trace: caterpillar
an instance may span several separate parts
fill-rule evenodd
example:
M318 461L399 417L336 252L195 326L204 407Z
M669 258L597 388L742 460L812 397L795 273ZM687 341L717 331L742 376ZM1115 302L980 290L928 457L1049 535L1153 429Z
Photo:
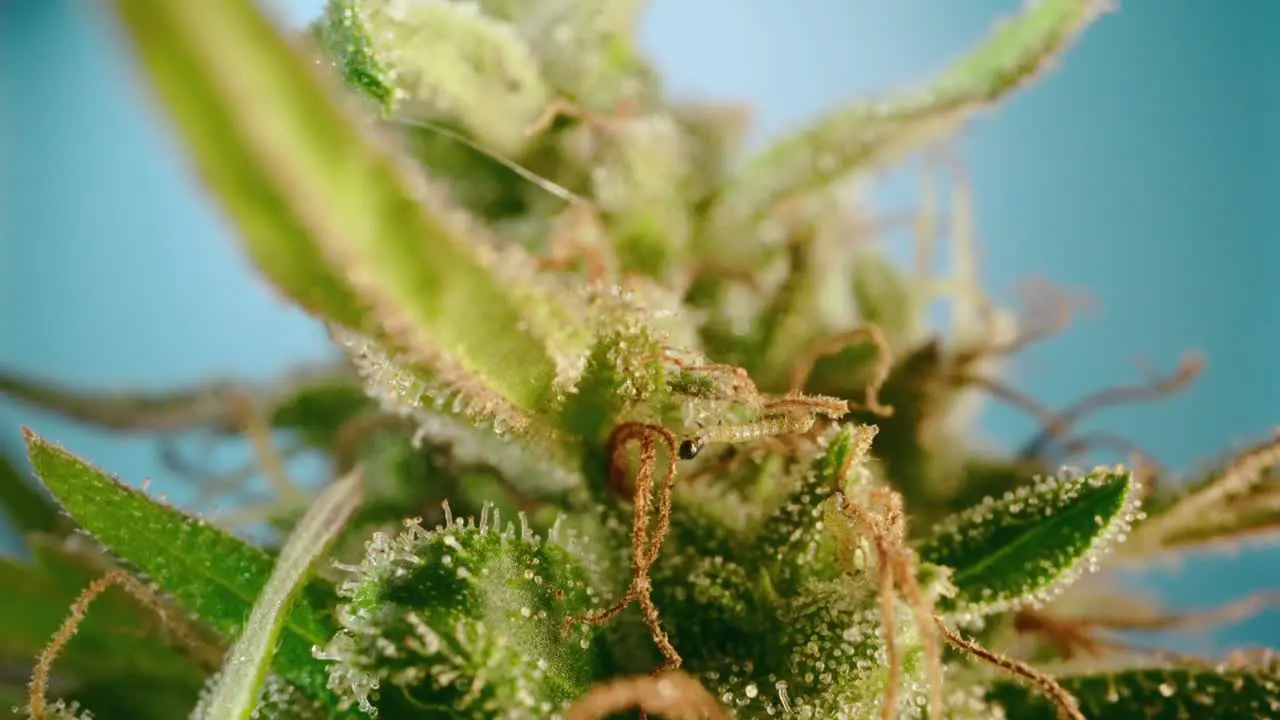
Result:
M779 435L804 433L812 429L816 421L816 415L812 413L800 414L784 413L765 416L757 420L747 423L720 426L708 429L697 435L683 440L678 447L678 454L681 459L688 460L694 459L708 443L742 443Z

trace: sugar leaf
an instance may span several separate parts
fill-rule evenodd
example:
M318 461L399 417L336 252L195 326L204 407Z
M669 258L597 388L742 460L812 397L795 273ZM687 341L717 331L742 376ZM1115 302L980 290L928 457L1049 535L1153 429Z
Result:
M1217 720L1256 720L1280 716L1280 673L1275 658L1244 667L1148 668L1089 673L1059 675L1054 679L1079 700L1081 713L1090 720L1128 720L1139 717L1155 720L1180 720L1184 718L1213 718ZM1035 689L1012 681L1001 681L988 692L988 699L1004 707L1007 717L1019 720L1054 720L1059 717L1055 706Z
M974 507L951 516L937 525L919 549L923 560L952 568L952 581L958 590L951 609L966 613L988 614L1048 599L1096 563L1100 556L1123 538L1137 512L1137 499L1131 473L1126 469L1100 467L1087 474L1068 472L1019 487L997 500L989 497Z

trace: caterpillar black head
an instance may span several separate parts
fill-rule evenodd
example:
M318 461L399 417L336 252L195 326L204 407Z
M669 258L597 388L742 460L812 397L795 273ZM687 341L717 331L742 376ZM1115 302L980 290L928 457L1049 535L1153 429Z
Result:
M698 437L694 437L683 440L680 444L678 450L679 459L688 460L694 459L701 451L705 444L705 439Z

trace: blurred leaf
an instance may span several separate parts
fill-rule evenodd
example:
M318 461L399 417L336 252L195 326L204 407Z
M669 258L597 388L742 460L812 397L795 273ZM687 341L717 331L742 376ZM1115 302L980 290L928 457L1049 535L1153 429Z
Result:
M127 718L131 720L176 720L187 717L195 703L200 688L191 689L168 680L157 680L136 674L132 675L98 679L75 688L68 696L84 708L90 711L94 720L111 720L115 718Z
M389 112L394 108L394 88L387 83L387 70L375 56L368 33L363 28L356 13L356 0L329 0L321 17L314 21L308 29L328 58L339 65L348 86L357 89L372 100L384 111Z
M894 352L900 352L921 338L921 331L925 318L919 290L899 268L879 252L863 251L856 255L853 266L853 290L860 320L879 326Z
M163 619L124 592L110 591L99 597L55 662L51 688L58 695L92 709L98 718L125 717L141 720L169 720L186 715L195 703L209 666L217 657L206 658L208 648L185 648L165 624L179 618ZM29 668L65 620L70 608L85 588L110 568L104 557L74 536L67 538L36 534L27 537L34 559L27 564L0 557L0 617L22 621L4 623L0 636L0 664L25 678L31 674ZM8 696L0 697L0 710L10 707ZM23 687L21 701L15 705L26 705L26 691ZM137 692L139 686L149 687L150 692Z
M67 387L51 382L15 373L0 373L0 394L33 408L84 423L114 430L148 432L186 429L205 426L223 427L227 424L225 404L215 401L238 387L234 382L214 382L191 388L159 392L107 392Z
M120 558L132 564L208 624L228 636L236 636L265 585L273 563L266 553L233 537L218 528L157 503L70 454L23 429L32 464L44 484L80 526ZM310 646L326 642L333 630L325 611L333 594L314 581L306 601L293 606L276 660L276 670L312 698L328 698L323 666L311 657Z
M934 501L933 492L938 480L930 441L938 419L944 415L953 393L945 375L950 361L938 339L934 337L897 358L879 395L882 404L893 407L893 414L885 418L865 410L852 413L852 420L878 426L875 456L885 464L885 476L905 498L909 507ZM863 343L817 362L809 391L839 397L860 397L876 358L874 345ZM836 371L845 368L843 376ZM831 382L818 382L827 377Z
M29 695L27 688L21 684L16 683L11 685L7 684L0 687L0 717L17 719L23 717L15 710L26 705Z
M1259 497L1250 502L1235 503L1201 522L1169 532L1161 538L1162 549L1175 551L1224 545L1230 547L1253 541L1264 541L1274 538L1280 531L1280 497L1274 494L1267 497Z
M448 184L456 200L470 212L495 224L503 220L528 221L536 212L541 190L511 168L500 157L459 139L459 129L445 123L421 124L391 120L405 140L408 151L432 176ZM540 160L552 166L543 171L552 173L561 160L542 146L527 148L520 156L520 165L533 173ZM556 201L562 202L558 197L548 196Z
M481 229L462 216L443 188L411 172L398 156L375 139L370 120L344 110L341 99L249 0L234 0L199 6L177 0L117 0L115 6L149 77L177 124L203 174L238 226L255 261L283 291L314 314L361 333L376 319L379 340L412 358L421 372L440 378L473 401L477 415L542 410L551 400L556 367L543 341L533 334L534 317L555 312L551 298L520 296L531 285L495 275L492 250L485 250Z
M1019 87L1063 50L1074 35L1107 5L1103 0L1040 0L1028 5L1021 15L1004 21L989 38L921 90L880 100L855 102L780 140L750 160L743 171L722 189L714 214L721 241L740 249L741 239L736 234L767 216L782 202L823 187L850 172L885 163L954 129L964 119Z
M751 107L740 104L724 104L705 102L678 102L668 110L684 131L689 153L689 175L686 181L689 196L700 202L708 196L727 179L748 131L751 117Z
M685 248L692 231L692 223L683 184L689 175L688 148L681 128L668 115L656 113L616 120L611 127L610 140L594 160L592 174L595 204L608 216L613 247L622 264L622 271L641 273L664 280L671 270L681 266Z
M798 349L809 346L822 332L820 308L822 288L820 281L824 270L819 249L818 227L812 221L802 220L789 229L787 240L788 267L785 279L763 308L756 325L758 336L748 369L754 381L764 390L780 392L788 390L788 374Z
M127 432L151 433L206 429L229 433L238 429L233 398L240 396L252 398L273 409L273 423L279 428L299 431L304 439L317 446L328 447L334 430L358 411L373 405L349 368L321 365L297 370L261 384L224 380L215 380L188 387L161 391L106 391L75 388L14 373L0 373L0 394L36 409L102 428Z
M35 532L57 533L64 529L65 525L50 497L41 490L30 473L22 471L11 461L6 453L0 453L0 506L8 516L14 528L23 534Z
M271 420L274 428L296 432L302 441L315 448L330 450L335 447L339 430L349 421L366 412L376 410L377 404L366 395L363 388L353 379L346 382L337 381L311 384L302 387L295 393L279 402L273 410Z
M98 678L144 677L189 689L192 702L205 674L186 655L165 641L163 623L151 611L123 592L110 592L98 599L78 629L75 638L60 655L54 672L82 681ZM0 557L0 617L21 618L21 622L7 623L0 635L0 653L6 661L33 662L61 625L82 590L106 571L102 564L66 546L61 538L35 534L30 537L34 559L30 564Z
M952 568L957 595L951 603L953 609L969 613L991 614L1031 601L1043 600L1073 581L1126 532L1135 513L1137 501L1131 473L1122 469L1097 468L1090 473L1052 477L1015 489L996 501L990 497L972 508L941 521L920 548L922 560Z
M225 663L196 715L207 720L246 720L257 715L258 698L269 671L276 648L287 621L287 617L316 560L327 551L361 501L362 493L362 474L357 470L334 482L321 492L289 537L238 638L227 654Z
M520 149L527 139L526 133L550 103L553 95L530 48L511 26L462 3L436 2L405 3L394 0L333 0L327 6L320 33L331 54L344 69L348 82L365 91L393 114L412 119L452 119L465 126L478 141L500 153L509 155Z
M1127 557L1144 557L1155 552L1209 545L1237 543L1280 530L1280 433L1233 455L1230 460L1203 480L1185 489L1155 493L1147 505L1147 519L1136 527L1132 540L1125 548Z
M1003 495L1020 486L1034 484L1034 478L1052 473L1048 466L1036 460L1008 459L982 453L965 455L955 487L949 488L945 499L935 511L944 515L962 511L982 502L985 497Z
M320 220L314 217L327 203L320 202L305 210L299 207L302 190L280 176L289 172L295 182L316 169L289 168L277 159L292 147L320 139L317 132L283 126L268 109L306 101L315 82L297 83L268 71L272 67L248 51L252 44L229 27L230 12L174 12L181 4L140 0L120 0L113 5L169 111L175 116L196 156L203 179L238 224L252 258L283 291L307 311L343 324L359 325L365 313L346 281L331 270L311 239ZM244 29L260 42L276 39L273 28L257 16L257 24ZM279 143L277 152L252 152L245 149L274 139ZM246 10L243 3L218 3L219 10ZM309 154L312 162L332 161L334 153ZM242 81L239 86L226 80L233 74ZM238 93L238 100L229 101L228 93ZM337 199L330 195L328 207Z
M1280 716L1280 674L1272 659L1253 667L1132 669L1113 672L1058 676L1054 678L1080 701L1080 711L1090 720L1131 720L1136 717L1151 720L1183 720L1203 718L1217 720L1261 720ZM993 687L987 698L1003 705L1009 718L1017 720L1058 720L1057 707L1037 689L1011 681L1002 681Z
M854 342L834 353L816 358L805 386L807 391L819 394L843 397L858 397L872 378L880 360L880 353L872 341ZM885 391L902 390L901 385L893 386L887 384L880 394L883 401Z
M534 49L551 84L564 95L591 110L613 112L621 106L636 105L647 106L658 90L656 78L640 52L637 31L643 0L540 0L534 3L523 0L481 0L479 4L494 17L508 19Z

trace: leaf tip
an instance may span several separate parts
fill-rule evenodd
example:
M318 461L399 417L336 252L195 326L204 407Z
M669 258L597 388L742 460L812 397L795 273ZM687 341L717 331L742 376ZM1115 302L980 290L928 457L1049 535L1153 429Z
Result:
M40 471L43 456L56 451L65 452L62 448L43 437L28 425L22 425L20 429L28 460L32 467L36 471L36 475L43 480Z
M1093 572L1104 557L1126 538L1135 520L1141 520L1140 489L1130 470L1117 466L1098 466L1087 472L1072 468L1012 490L1000 499L989 498L941 523L922 549L926 560L953 568L958 592L956 605L972 616L1046 603L1086 572Z

